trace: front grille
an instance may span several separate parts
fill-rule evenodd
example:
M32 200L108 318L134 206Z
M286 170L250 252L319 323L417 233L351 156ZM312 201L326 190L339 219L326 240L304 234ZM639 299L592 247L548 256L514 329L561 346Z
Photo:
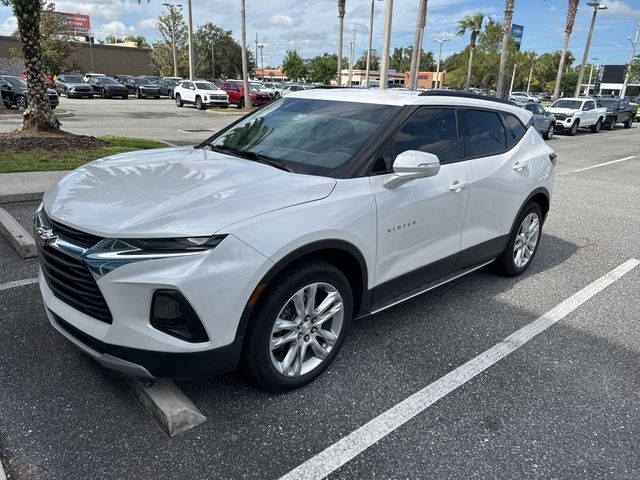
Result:
M560 114L556 114L554 115L557 120L564 120L568 117L566 115Z
M48 224L50 224L54 234L74 245L84 248L91 248L104 238L97 236L82 232L57 222L50 219L47 219Z
M41 267L48 286L56 297L77 310L105 323L112 324L112 316L107 304L93 276L86 265L80 260L66 254L50 246L46 246L38 248Z

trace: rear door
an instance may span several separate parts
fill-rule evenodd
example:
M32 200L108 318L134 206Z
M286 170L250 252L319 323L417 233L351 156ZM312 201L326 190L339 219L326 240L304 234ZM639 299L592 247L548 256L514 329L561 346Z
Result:
M182 99L189 102L194 102L195 100L195 95L194 91L195 88L192 82L187 81L182 83L182 87L181 91Z

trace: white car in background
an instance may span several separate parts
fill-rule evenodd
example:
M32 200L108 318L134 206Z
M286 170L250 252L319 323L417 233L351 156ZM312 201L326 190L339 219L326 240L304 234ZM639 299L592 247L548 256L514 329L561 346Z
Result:
M313 89L315 87L311 85L295 84L287 84L283 90L281 94L283 96L288 95L295 92L300 92Z
M516 103L525 104L531 102L537 103L541 103L541 99L536 96L525 92L512 92L509 97L509 100L513 101Z
M176 86L173 92L175 101L177 106L181 107L186 104L194 104L198 110L203 110L209 107L218 107L226 109L229 105L229 98L227 93L211 82L195 80L196 81L185 80Z
M263 82L263 84L266 88L270 89L273 93L273 98L276 99L280 98L285 87L285 83L271 82Z
M268 94L272 100L275 98L275 91L273 88L267 87L264 83L256 81L249 81L250 85L254 87L259 92Z
M66 176L45 194L36 216L35 231L41 265L39 283L48 319L57 331L104 366L140 376L190 378L231 371L242 361L255 381L272 392L294 389L312 381L333 361L347 335L352 318L374 314L492 263L494 271L507 276L521 275L533 262L550 205L556 156L534 128L531 113L508 102L463 93L435 91L418 95L365 89L321 89L293 94L257 110L218 132L197 147L179 147L121 154L88 163Z

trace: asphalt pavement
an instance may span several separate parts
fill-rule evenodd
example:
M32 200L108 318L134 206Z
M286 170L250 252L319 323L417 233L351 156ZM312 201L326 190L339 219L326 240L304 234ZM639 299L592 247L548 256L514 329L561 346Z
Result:
M394 407L529 325L584 288L632 258L640 259L640 202L640 125L633 128L557 137L549 142L559 155L553 202L537 256L525 276L506 279L481 270L381 313L354 323L343 349L327 372L306 388L278 396L253 387L241 372L203 381L178 383L181 389L207 417L207 422L171 440L136 400L121 378L84 356L51 329L45 317L36 284L0 289L0 456L12 479L277 479L299 466L312 478L313 458ZM640 380L638 365L640 357L640 270L639 266L624 274L526 343L377 440L359 454L345 456L343 464L328 474L331 479L630 479L640 479ZM0 239L0 284L36 276L37 261L23 261ZM36 203L2 205L27 226ZM138 128L152 130L160 113L152 107L137 120ZM216 114L181 109L180 114L213 125L217 120ZM105 132L105 118L100 133L118 134L116 125Z

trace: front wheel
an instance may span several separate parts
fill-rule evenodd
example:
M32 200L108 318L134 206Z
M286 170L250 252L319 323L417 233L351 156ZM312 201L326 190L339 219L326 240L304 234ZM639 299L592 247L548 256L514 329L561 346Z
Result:
M541 234L543 216L540 206L534 202L528 202L525 206L515 222L514 227L508 239L506 247L502 254L494 261L493 268L496 273L506 276L516 276L522 274L528 267L531 263L537 251Z
M245 106L244 98L242 98L240 99L239 108L243 110L244 110Z
M625 122L624 123L624 128L627 129L631 128L633 121L633 117L631 117Z
M143 97L143 95L139 90L136 95L138 99L142 99Z
M568 132L568 136L575 136L577 132L579 125L579 120L576 120L571 127Z
M593 124L590 128L592 133L597 133L600 131L602 123L602 120L600 119L599 118L594 126Z
M178 94L175 95L175 100L176 104L178 107L182 107L183 105L183 101L182 103L181 96Z
M103 99L106 99L107 97L107 93L105 89L104 88L101 92L101 95Z
M204 110L204 105L200 97L196 97L196 101L195 104L197 109L200 110Z
M21 95L16 97L15 103L18 109L21 110L25 110L27 107L27 98Z
M543 137L545 140L549 140L553 138L555 126L553 123L551 123L547 130L543 135Z
M251 377L266 390L280 392L298 388L310 382L323 372L333 360L343 343L353 314L353 299L351 287L345 275L335 266L323 261L311 261L289 269L271 284L258 305L247 334L244 350L244 360Z
M615 118L611 118L611 119L607 124L606 126L607 130L611 131L614 130L615 126L616 122L617 124L617 119Z

